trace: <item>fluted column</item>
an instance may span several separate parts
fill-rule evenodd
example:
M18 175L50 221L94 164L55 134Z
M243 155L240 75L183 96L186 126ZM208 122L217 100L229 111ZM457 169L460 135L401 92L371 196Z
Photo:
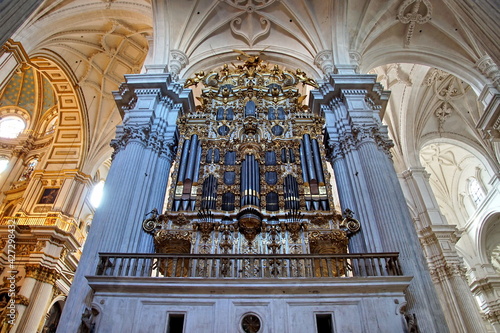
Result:
M444 316L437 299L437 294L432 282L417 236L413 227L402 191L399 186L394 168L385 154L378 149L375 139L378 131L377 127L359 129L360 139L359 149L361 157L361 162L374 210L375 217L385 251L398 251L400 255L400 261L405 275L410 275L414 277L406 293L409 312L417 314L417 318L422 331L427 332L447 332L446 324L443 322Z
M385 127L381 125L380 114L388 100L388 93L383 91L381 86L375 82L375 75L334 75L328 76L328 82L322 85L319 91L313 93L310 103L313 112L325 114L327 131L330 146L335 153L332 158L343 210L352 202L360 212L357 216L361 223L364 234L365 248L370 251L399 252L400 264L405 275L414 276L406 292L407 307L405 312L416 315L419 327L421 332L449 332L442 310L437 298L437 294L433 284L400 186L388 151L391 146Z
M183 90L178 84L172 83L170 74L142 74L125 76L127 81L115 95L118 107L124 112L123 125L118 126L116 137L111 144L115 150L112 163L105 186L103 200L95 215L58 328L58 332L76 332L81 322L81 317L86 307L91 307L92 293L85 276L94 274L98 263L98 252L144 253L154 251L151 236L142 231L142 221L145 215L154 208L162 210L175 142L176 119L179 113L192 107L193 103L190 91Z
M343 210L348 209L352 210L358 220L363 221L363 228L351 238L349 245L350 251L355 253L378 252L382 252L383 249L373 218L371 203L368 197L367 185L363 177L358 177L359 173L356 168L360 166L359 155L357 151L352 149L353 145L352 136L348 135L337 141L331 140L329 143L331 152L329 157L333 167L341 206Z
M432 279L437 289L441 303L444 309L448 325L453 332L483 332L485 328L479 312L479 308L471 293L464 275L465 269L463 262L456 252L455 245L460 236L454 225L448 225L444 217L440 214L438 205L429 183L429 175L422 166L408 169L402 174L408 199L412 202L418 220L415 226L421 243L425 252Z
M25 300L24 304L20 303L16 306L19 312L18 319L10 332L37 332L38 327L47 309L48 303L50 302L54 284L56 280L60 278L60 274L54 269L39 265L26 265L25 268L26 277L19 293L21 299Z

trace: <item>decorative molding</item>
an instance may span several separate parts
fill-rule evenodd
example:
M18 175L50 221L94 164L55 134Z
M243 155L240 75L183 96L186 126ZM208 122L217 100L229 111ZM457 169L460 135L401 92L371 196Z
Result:
M427 74L424 80L424 84L433 89L436 98L441 102L437 104L434 114L439 120L438 130L440 133L444 131L444 125L447 119L453 114L454 110L452 105L452 101L463 98L466 93L466 89L464 86L462 81L456 77L446 72L439 69L433 68Z
M28 297L27 299L27 297L23 295L17 294L15 297L15 303L21 305L28 306L30 302Z
M439 122L439 126L438 130L439 132L443 132L443 126L446 120L447 120L454 110L451 106L451 105L446 102L443 102L439 108L437 108L434 114L438 118Z
M36 247L36 243L25 243L23 244L17 244L16 251L16 255L19 256L28 256L35 251Z
M115 139L112 140L110 145L114 150L112 158L120 151L124 149L129 143L134 142L139 143L145 147L151 149L160 156L172 160L175 155L175 151L176 147L174 143L151 131L151 126L145 126L125 125L120 128Z
M333 73L334 69L334 63L333 54L332 50L323 50L318 53L314 59L314 63L317 67L321 69L324 74L326 74Z
M351 64L352 64L357 67L358 67L361 65L362 57L360 53L356 51L351 50L350 52L349 50L349 56Z
M498 310L488 311L488 312L484 314L484 318L490 322L491 324L496 325L500 324L500 309Z
M57 280L61 278L61 274L54 269L49 268L41 265L29 264L25 265L26 278L32 278L41 282L49 284L54 285Z
M482 57L476 62L476 66L481 72L483 74L489 79L490 79L497 90L500 90L500 71L497 64L487 55L486 55Z
M409 74L405 73L402 69L400 63L395 63L397 64L391 64L387 66L386 71L386 75L389 75L390 72L394 72L396 81L403 84L408 87L412 87L412 83Z
M405 47L409 47L414 31L416 24L424 24L431 20L432 10L432 3L428 0L406 0L399 6L397 18L401 23L405 24L409 24L406 35L404 45ZM426 14L422 15L419 13L421 4L426 7Z
M332 162L340 158L343 158L348 153L359 148L362 145L369 142L373 143L390 158L393 158L390 149L395 146L389 138L387 134L381 132L379 126L373 125L375 126L353 126L349 132L345 132L340 135L340 139L337 141L330 140L328 143L329 152L328 157Z
M130 73L138 73L141 67L140 65L146 56L148 47L146 40L139 31L134 30L131 26L117 20L112 19L107 22L106 26L103 30L90 32L99 36L99 42L92 53L81 53L82 58L84 58L83 64L84 68L83 72L78 81L78 86L83 87L90 87L107 99L113 99L113 95L104 88L108 85L117 86L121 83L122 75L126 73L121 68L129 68ZM101 69L103 57L107 59L107 71ZM96 79L96 73L100 74ZM114 0L105 0L108 1L116 1ZM64 47L69 49L69 46Z
M230 28L233 33L244 38L248 45L251 47L256 43L259 38L267 34L270 30L271 26L271 22L266 16L262 15L259 11L273 4L276 0L259 1L259 0L240 1L236 0L221 0L234 8L240 11L240 15L230 21Z
M181 70L185 68L189 63L189 60L185 53L179 50L171 50L170 52L170 56L169 67L171 72L175 78L179 75Z
M190 253L191 245L191 241L192 237L191 232L185 231L172 231L161 229L156 232L154 236L154 241L157 254L158 253Z

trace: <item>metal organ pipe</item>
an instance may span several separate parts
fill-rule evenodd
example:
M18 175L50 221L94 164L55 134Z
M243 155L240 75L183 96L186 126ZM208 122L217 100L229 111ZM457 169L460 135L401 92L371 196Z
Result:
M247 175L249 178L249 198L250 202L248 202L252 205L254 204L253 199L254 176L254 168L252 155L250 155L248 156L249 162L249 174Z
M202 150L201 146L198 146L198 150L196 156L195 167L193 179L193 182L197 182L199 178L199 172L201 160L201 155Z
M258 208L260 205L260 174L258 161L257 161L254 156L255 175L255 204Z
M195 133L192 137L189 153L189 155L186 174L186 179L188 179L192 180L194 175L195 163L197 159L198 145L198 137Z
M295 157L294 152L292 148L288 148L290 149L287 151L289 151L290 163L294 163L295 161Z
M312 142L313 153L314 159L314 164L318 180L318 182L324 183L324 177L322 165L320 155L319 147L318 143L316 139L313 139Z
M202 208L209 209L215 209L216 195L217 179L212 175L210 175L204 182L202 190Z
M256 187L256 194L257 206L260 206L260 167L257 161L256 162L256 178L257 182Z
M202 150L201 146L198 145L198 147L195 154L196 158L194 168L194 172L193 176L192 183L193 184L198 181L199 177L199 172L201 160ZM191 210L195 210L196 200L196 196L191 196L190 194L190 208Z
M241 179L241 193L242 191L241 204L242 206L249 205L259 206L260 204L259 196L260 188L260 179L259 166L255 156L248 154L245 158L242 163L240 179Z
M254 156L252 155L249 156L250 168L250 174L249 172L250 180L250 203L251 205L255 205L254 191L255 189L255 171Z
M241 206L247 205L246 204L247 179L246 175L247 173L247 158L245 158L242 163L240 176L241 188L242 197L241 198Z
M182 153L179 168L178 178L177 181L184 181L185 177L187 161L188 157L189 148L191 140L189 139L184 141Z
M310 138L309 134L305 134L303 138L304 147L306 159L305 159L309 176L309 180L311 181L313 180L317 180L317 176L316 175L314 166L312 162L311 163L312 152Z
M290 204L292 209L298 209L299 207L298 199L299 201L298 194L298 184L296 180L293 176L290 176L289 180L291 192L290 201L291 199Z
M216 183L217 181L215 177L211 175L210 179L210 183L209 192L210 190L209 197L209 208L214 209L215 209L216 191Z
M307 171L307 167L306 162L307 164L307 159L305 155L304 146L304 144L301 144L300 147L300 155L302 170L302 175L304 183L309 183L309 179Z

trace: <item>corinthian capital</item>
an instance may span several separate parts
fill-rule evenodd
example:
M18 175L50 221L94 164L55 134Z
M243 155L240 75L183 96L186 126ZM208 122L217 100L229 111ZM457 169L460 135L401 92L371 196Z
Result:
M325 75L331 73L333 73L334 69L333 54L332 50L324 50L319 52L316 56L314 60L314 64L320 68L323 72Z
M179 50L171 50L170 52L170 56L169 67L172 74L176 77L180 74L180 72L189 62L188 58L185 53Z

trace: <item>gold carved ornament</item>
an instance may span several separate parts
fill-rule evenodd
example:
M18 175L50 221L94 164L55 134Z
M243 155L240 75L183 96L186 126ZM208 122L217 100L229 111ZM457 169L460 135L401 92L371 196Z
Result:
M323 233L316 231L309 233L309 240L310 252L313 254L342 254L347 253L348 238L346 232L341 230L331 230L333 231ZM346 274L346 270L348 265L345 261L345 259L337 258L331 259L314 259L314 276L319 277L342 276Z
M26 274L26 278L32 278L41 282L49 284L54 285L57 280L61 278L61 274L54 269L49 268L45 266L39 265L26 265L25 268Z

